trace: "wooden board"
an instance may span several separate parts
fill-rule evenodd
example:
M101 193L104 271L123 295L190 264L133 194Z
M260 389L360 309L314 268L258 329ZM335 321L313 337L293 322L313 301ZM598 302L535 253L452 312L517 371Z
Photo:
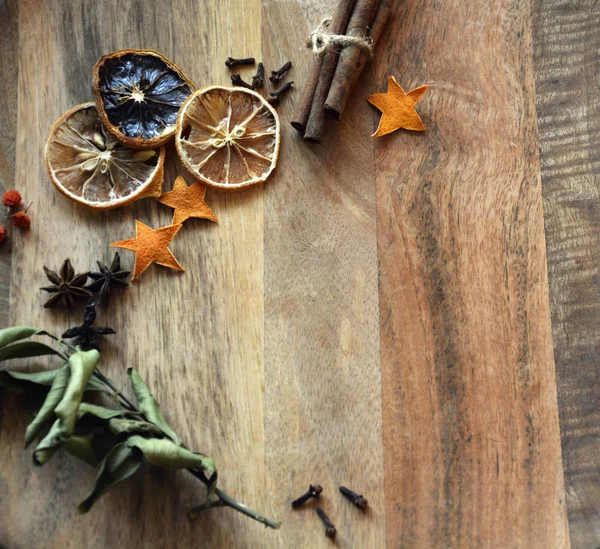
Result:
M203 499L203 488L183 474L147 469L102 499L88 516L77 516L75 508L94 476L90 469L61 454L42 469L34 469L21 441L27 420L10 397L1 401L0 417L0 547L190 547L330 547L312 507L292 513L288 503L314 481L325 487L322 503L338 527L337 547L395 547L569 547L554 377L535 105L531 5L511 0L491 9L486 2L456 1L442 8L435 2L401 1L382 40L386 47L365 74L341 122L330 125L322 146L308 146L288 126L298 89L280 105L284 137L279 168L266 186L235 194L208 193L207 199L221 222L217 225L195 220L184 227L171 248L187 270L181 275L153 267L98 319L119 331L103 349L103 369L125 387L125 366L135 365L148 381L178 433L192 447L216 457L223 489L285 524L275 533L229 510L214 510L189 524L183 505ZM102 54L123 47L154 47L175 61L199 85L229 82L223 62L228 55L258 57L269 71L291 58L293 81L304 82L310 60L304 38L333 8L335 2L236 0L230 3L70 2L20 0L16 29L6 22L18 69L16 185L33 203L34 230L17 238L12 267L10 321L64 329L73 321L67 315L42 310L42 296L30 290L44 284L41 266L57 267L67 255L79 269L93 268L95 259L109 260L108 242L133 236L135 218L156 227L169 224L171 211L149 200L115 213L94 214L67 201L48 183L41 152L52 122L72 105L91 99L89 69ZM374 142L377 113L363 100L367 94L384 90L387 74L394 74L406 89L428 82L432 87L418 107L428 130L423 136L402 132ZM355 487L369 498L371 510L363 516L335 492L341 483ZM167 189L179 168L172 162L167 169ZM10 158L10 139L3 137L3 158Z
M18 48L18 17L16 0L10 0L0 3L0 21L4 22L0 36L0 49L3 53L3 59L0 63L0 112L5 113L0 119L0 193L3 194L7 190L14 187L15 167L15 144L17 113L17 97L18 67L14 60L17 56ZM9 318L9 304L11 255L7 252L8 246L5 242L0 249L0 326L8 326ZM0 225L8 227L3 211L0 218Z
M598 55L600 40L597 30L600 19L599 2L537 1L536 6L535 56L538 120L540 133L544 208L546 227L553 332L562 438L562 453L572 547L597 549L600 545L600 516L598 509L600 498L600 398L598 390L600 375L598 364L600 341L598 328L600 321L600 266L598 260L600 252L600 171L600 103Z
M437 11L433 1L403 2L388 35L395 37L377 74L380 83L388 73L398 74L408 90L427 81L431 86L420 107L429 131L424 135L402 133L376 144L381 304L380 302L388 545L412 547L568 547L568 535L560 458L559 435L547 292L544 239L531 55L531 18L528 4L518 1L504 3L491 10L487 3L454 2Z
M266 508L263 427L263 234L262 187L244 193L207 195L221 223L193 222L184 228L171 248L187 270L182 276L160 268L152 269L97 320L116 329L119 335L105 346L102 369L121 385L126 386L125 367L135 365L154 391L174 427L189 446L212 455L219 464L224 489L258 508ZM30 289L42 285L42 264L55 269L67 255L78 269L91 269L96 259L107 261L114 251L107 247L110 242L134 236L134 218L156 227L169 225L173 211L149 200L117 213L93 213L62 198L49 182L43 163L43 147L53 120L74 105L91 99L91 67L103 53L126 47L154 48L178 63L197 84L226 83L228 76L223 60L231 53L261 55L260 1L241 0L232 11L224 4L185 3L166 14L160 1L142 5L114 1L101 3L24 1L19 4L19 97L17 147L17 187L33 199L34 230L19 240L13 258L13 280L22 281L12 286L11 321L65 329L71 321L64 315L41 309L43 295ZM39 471L33 469L29 454L21 450L22 421L10 428L3 417L2 459L9 477L3 477L3 544L8 546L103 547L122 544L132 547L168 546L171 539L188 546L200 537L206 545L231 544L243 534L244 546L257 547L266 533L260 525L229 511L208 513L192 524L186 518L184 504L202 501L204 489L186 475L146 471L101 501L91 516L77 516L75 508L93 478L93 472L64 456ZM168 171L166 188L174 180L173 166ZM122 253L131 267L133 254ZM36 494L24 501L22 493Z
M377 275L377 247L373 142L370 135L371 110L362 97L375 91L374 85L365 83L348 108L349 115L341 124L329 126L324 146L304 143L290 125L294 104L288 100L278 111L285 120L279 174L265 189L265 419L266 467L270 472L267 491L290 493L317 481L325 490L324 505L339 530L335 543L342 547L381 547L385 545L381 389ZM265 3L263 15L264 57L268 66L280 67L288 58L294 59L293 79L303 83L312 59L298 49L304 38L336 4L331 1L329 11L326 5L314 4ZM275 547L327 547L329 543L312 508L286 515L287 524L276 541ZM365 515L342 499L336 489L342 483L368 495L371 510ZM306 23L290 29L289 19ZM334 132L341 132L345 139L337 139Z

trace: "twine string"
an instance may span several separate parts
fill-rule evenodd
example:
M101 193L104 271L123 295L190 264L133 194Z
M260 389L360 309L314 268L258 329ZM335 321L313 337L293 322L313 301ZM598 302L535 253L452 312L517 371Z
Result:
M311 32L307 45L317 57L322 57L333 47L337 45L340 49L351 46L356 46L367 53L372 57L373 41L371 37L357 37L333 34L329 32L329 27L331 23L331 18L327 17L322 20L316 29Z

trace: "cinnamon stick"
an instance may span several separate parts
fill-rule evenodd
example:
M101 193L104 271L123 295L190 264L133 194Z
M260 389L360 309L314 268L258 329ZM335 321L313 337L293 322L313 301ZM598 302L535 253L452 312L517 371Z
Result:
M339 120L344 109L348 98L353 90L356 83L370 58L369 52L363 50L361 52L358 64L349 82L345 85L343 89L337 86L337 82L333 82L327 99L325 105L325 114L326 118ZM373 42L373 48L375 47L384 29L391 12L392 0L382 0L381 4L378 9L371 27L369 35ZM337 103L333 104L334 96ZM332 104L328 103L331 97Z
M313 102L319 81L323 64L327 57L327 53L324 57L314 58L307 81L297 105L291 123L294 128L303 134L305 131L312 107ZM329 30L333 34L340 34L344 32L354 5L355 0L340 0L333 15Z
M333 45L326 54L322 64L320 73L304 135L304 140L320 144L325 122L325 117L324 104L334 75L339 47Z
M303 134L309 117L315 92L318 82L322 64L324 58L314 58L309 73L308 78L294 112L291 124L297 131Z
M344 109L347 99L366 63L370 54L359 46L353 45L343 49L338 62L324 106L325 111L328 118L339 119ZM374 42L379 38L389 14L391 5L390 0L382 0L380 4L372 0L365 0L361 5L357 4L348 26L347 35L357 37L365 37L370 27L371 29L370 35Z

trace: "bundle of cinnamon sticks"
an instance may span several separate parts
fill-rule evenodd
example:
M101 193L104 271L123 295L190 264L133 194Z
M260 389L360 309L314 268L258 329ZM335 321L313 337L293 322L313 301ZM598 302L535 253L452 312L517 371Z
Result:
M303 135L306 141L320 143L326 119L339 120L352 89L370 57L370 51L357 44L339 45L332 41L325 54L314 59L307 82L298 103L291 125ZM370 38L373 47L381 34L390 13L392 0L340 0L327 31L332 35L343 35L356 38Z

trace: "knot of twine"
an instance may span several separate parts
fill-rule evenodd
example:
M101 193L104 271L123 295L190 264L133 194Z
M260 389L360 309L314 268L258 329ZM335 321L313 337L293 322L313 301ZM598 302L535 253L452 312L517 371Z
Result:
M373 41L371 37L356 37L344 35L331 34L328 29L331 23L331 18L324 18L316 29L311 32L307 43L307 47L311 48L316 57L323 57L329 51L331 47L336 46L343 48L351 46L356 46L367 53L372 57Z

